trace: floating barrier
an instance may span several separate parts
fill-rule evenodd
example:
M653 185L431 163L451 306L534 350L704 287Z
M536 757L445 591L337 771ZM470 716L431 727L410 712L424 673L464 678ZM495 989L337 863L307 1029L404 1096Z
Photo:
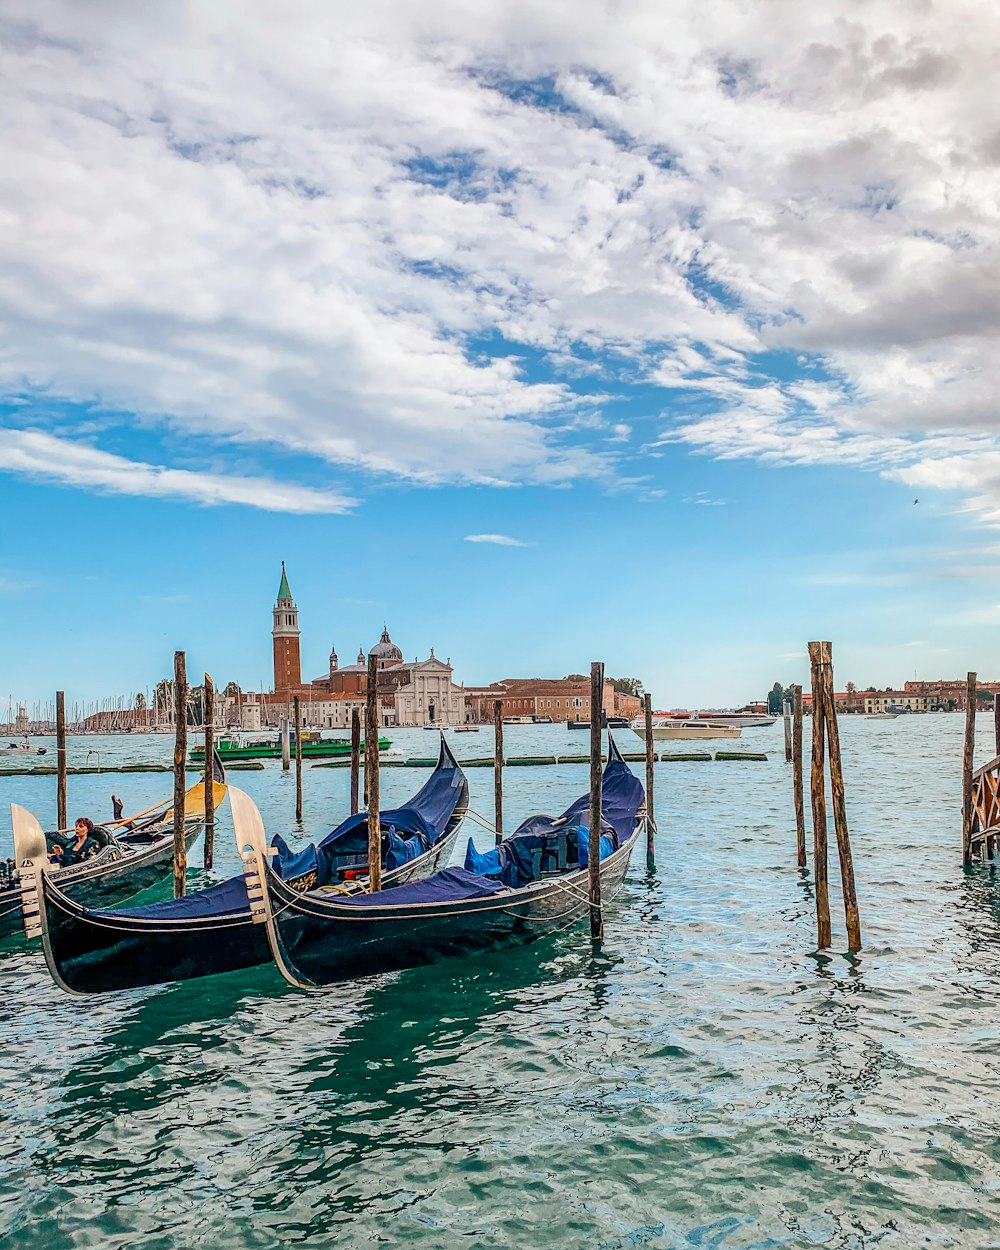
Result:
M766 753L747 753L725 752L717 752L715 756L715 760L734 761L738 760L765 761L769 758Z
M714 758L710 752L691 752L689 753L662 753L657 757L660 762L687 761L710 761Z

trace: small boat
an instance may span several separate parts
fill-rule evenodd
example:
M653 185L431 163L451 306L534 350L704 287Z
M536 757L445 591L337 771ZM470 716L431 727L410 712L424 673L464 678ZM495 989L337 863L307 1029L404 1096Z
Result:
M421 728L432 732L443 731L447 728L452 728L449 726L443 726L431 723L423 726Z
M25 754L39 756L47 754L47 748L43 747L36 747L31 745L29 735L25 734L23 737L23 742L10 742L8 746L4 749L6 753L17 754Z
M81 905L97 906L122 902L160 880L171 871L173 851L173 807L167 806L155 810L117 819L106 826L96 826L92 835L102 845L96 854L80 863L61 867L47 864L49 851L57 835L42 833L42 857L46 862L46 874L62 896ZM15 859L0 864L0 939L15 933L22 927L22 893L19 871L27 857L18 847L18 829L15 821ZM197 837L204 823L206 781L202 778L185 793L185 845L190 846ZM216 807L222 803L226 795L225 772L217 760L212 783Z
M281 758L282 750L280 739L269 737L247 738L238 735L220 739L214 746L223 763L240 760L273 759ZM319 733L308 733L304 731L302 737L302 758L346 757L351 755L351 742L344 739L323 739ZM190 750L189 759L192 764L204 761L204 745L199 745ZM384 751L393 745L388 738L380 737L378 741L379 752ZM290 736L290 751L295 755L295 737L293 732ZM364 747L363 740L360 747L363 753Z
M738 712L699 712L683 719L688 720L707 720L715 724L732 725L742 729L774 726L778 717L754 713Z
M480 732L480 726L476 725L461 725L454 727L454 732L459 733L465 733Z
M528 715L507 717L503 718L503 724L510 725L516 725L533 724L534 722L532 717Z
M694 739L735 739L741 736L741 728L737 726L698 720L676 720L668 718L655 721L652 726L652 736L653 740ZM632 731L644 740L646 736L645 724L641 721L632 723Z
M452 867L393 890L342 897L323 891L294 892L268 865L270 854L260 814L247 795L233 791L233 814L238 843L249 847L244 856L251 891L260 890L261 921L281 973L291 985L308 988L426 964L440 958L516 941L525 942L574 922L588 911L589 794L585 794L559 817L533 816L495 849L480 855L470 841L464 868ZM633 848L646 828L645 792L611 740L603 781L601 840L602 896L611 898L623 882Z
M887 712L874 713L866 715L865 719L870 720L893 720L898 718L901 713L885 711Z
M253 921L257 905L249 895L244 874L177 899L131 908L111 910L92 910L67 897L46 867L42 832L29 812L12 804L17 860L35 865L27 871L28 908L37 911L36 923L50 972L61 988L73 993L97 993L182 980L254 967L270 961L270 949L264 929ZM468 806L468 781L442 736L438 767L405 807L379 812L383 836L383 887L388 890L432 873L449 859ZM294 853L275 835L270 869L290 892L308 889L345 897L364 889L367 871L367 812L349 816L318 844Z

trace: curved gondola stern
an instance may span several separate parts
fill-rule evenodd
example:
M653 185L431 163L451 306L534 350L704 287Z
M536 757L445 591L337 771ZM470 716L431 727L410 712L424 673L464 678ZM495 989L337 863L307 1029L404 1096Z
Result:
M252 922L266 927L268 942L274 961L285 980L296 988L313 989L312 985L299 979L285 961L275 921L268 881L271 860L277 853L277 849L269 846L260 812L251 798L240 789L230 786L228 790L237 848L242 863Z
M459 763L454 755L442 729L440 731L440 744L439 759L437 765L437 769L450 768L454 768L461 770Z
M26 937L30 940L40 940L48 968L53 979L60 988L69 993L77 993L64 982L57 966L49 937L45 894L46 876L49 864L45 834L38 820L31 812L17 804L11 802L11 817L16 861L19 873L22 915Z

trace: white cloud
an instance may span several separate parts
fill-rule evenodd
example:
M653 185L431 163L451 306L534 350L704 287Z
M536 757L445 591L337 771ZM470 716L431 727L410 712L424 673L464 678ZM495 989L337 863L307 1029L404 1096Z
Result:
M189 500L204 505L238 504L270 511L312 514L348 512L355 502L348 497L299 485L286 484L265 478L237 477L169 468L135 461L36 431L0 429L0 471L27 475L32 478L109 493L133 496Z
M475 535L467 535L464 541L475 543L482 543L513 547L525 547L531 545L522 541L506 535L498 534L477 534Z
M368 6L300 0L286 13L258 0L156 6L12 0L5 7L1 168L19 170L0 196L0 385L13 394L98 402L180 435L192 430L230 444L272 443L325 461L428 481L556 483L612 475L628 452L626 426L573 420L601 405L584 384L659 386L667 413L650 452L671 442L718 457L753 457L786 464L842 463L896 470L999 451L1000 382L988 365L1000 346L1000 218L994 193L1000 146L991 95L1000 10L971 0L959 16L941 1L849 0L831 7L776 0L767 15L739 0L687 5L446 1L430 9L383 0ZM1000 488L965 482L979 516L1000 515ZM814 376L788 378L764 353L797 354Z
M976 514L983 523L991 527L1000 527L1000 450L967 457L952 456L937 459L929 458L909 466L890 471L885 475L918 489L931 488L959 491L969 496L965 505L968 510Z

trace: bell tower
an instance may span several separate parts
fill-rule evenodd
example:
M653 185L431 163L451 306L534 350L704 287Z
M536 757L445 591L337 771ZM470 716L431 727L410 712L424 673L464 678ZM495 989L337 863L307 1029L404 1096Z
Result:
M275 693L301 685L300 638L297 608L292 598L286 575L284 562L282 562L281 577L277 599L273 609L273 626L272 631Z

